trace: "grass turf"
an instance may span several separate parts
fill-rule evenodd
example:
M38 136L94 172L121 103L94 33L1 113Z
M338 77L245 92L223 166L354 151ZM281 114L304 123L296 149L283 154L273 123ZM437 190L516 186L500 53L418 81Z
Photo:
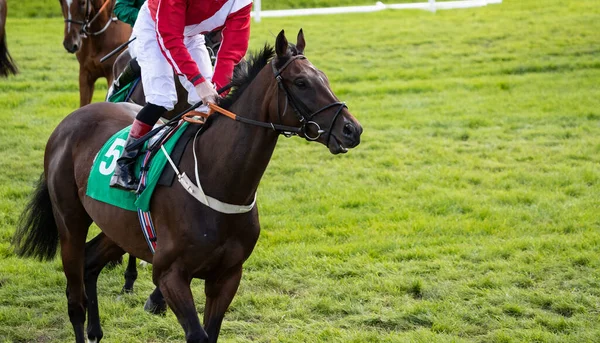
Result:
M222 326L221 342L597 342L600 335L599 193L600 187L600 62L599 9L595 1L510 1L478 9L436 12L391 11L369 14L266 19L252 27L251 50L256 49L284 27L290 38L303 26L307 40L306 56L327 74L335 91L365 127L362 144L345 156L331 156L324 147L296 139L281 139L259 190L262 231L256 250L245 265L244 279ZM73 342L64 295L65 281L59 260L47 263L18 259L8 243L32 185L42 170L43 147L54 126L78 104L77 61L61 47L63 27L59 19L8 18L8 45L23 74L0 82L0 313L0 342ZM149 268L141 268L135 294L120 296L123 266L103 272L99 281L100 307L106 342L182 342L184 334L171 311L165 318L144 314L142 303L152 288ZM202 284L198 280L193 286L199 312L203 309ZM94 99L100 102L107 87L99 81Z

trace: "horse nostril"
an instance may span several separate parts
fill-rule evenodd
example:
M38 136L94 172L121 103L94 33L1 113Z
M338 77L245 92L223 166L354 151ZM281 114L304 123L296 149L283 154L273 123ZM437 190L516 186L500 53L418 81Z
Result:
M72 52L74 52L78 51L78 45L76 44L74 44L72 50Z
M353 136L354 132L356 131L354 126L351 124L349 123L344 126L343 131L344 136L349 137Z

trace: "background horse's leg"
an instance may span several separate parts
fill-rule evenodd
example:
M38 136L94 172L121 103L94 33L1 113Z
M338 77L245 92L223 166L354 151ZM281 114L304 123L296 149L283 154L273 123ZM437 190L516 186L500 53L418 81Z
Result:
M128 264L124 274L125 283L122 289L122 293L133 293L133 287L138 275L136 263L136 257L130 254L129 256Z
M80 67L79 79L80 101L80 107L84 106L91 103L92 98L95 86L94 84L95 80L89 72L84 67Z
M85 288L88 299L88 317L87 334L89 342L99 342L103 336L103 332L101 328L98 305L97 292L97 279L102 269L110 262L123 255L124 251L112 241L102 233L101 233L86 244L85 255Z
M179 266L172 265L163 273L157 275L157 269L155 264L153 271L155 279L164 295L165 300L176 316L180 324L184 330L187 343L204 343L208 342L208 337L205 331L201 327L190 286L191 281L183 272Z
M7 76L11 74L17 74L18 70L8 51L6 43L6 39L0 31L0 77Z
M204 326L209 338L209 343L216 343L217 341L220 329L225 313L236 293L241 279L242 271L241 265L232 270L224 276L214 280L206 279L205 284L206 304L204 312Z
M158 286L155 289L148 298L144 306L144 310L150 313L155 314L161 315L166 313L167 307L164 297Z

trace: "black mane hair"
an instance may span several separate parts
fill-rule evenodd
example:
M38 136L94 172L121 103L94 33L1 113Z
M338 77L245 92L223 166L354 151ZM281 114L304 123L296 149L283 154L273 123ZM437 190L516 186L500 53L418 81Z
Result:
M265 46L256 54L250 53L248 59L244 59L235 66L230 84L233 86L228 96L219 101L219 105L224 108L228 108L239 99L242 94L252 81L274 56L275 52L273 47L265 43Z

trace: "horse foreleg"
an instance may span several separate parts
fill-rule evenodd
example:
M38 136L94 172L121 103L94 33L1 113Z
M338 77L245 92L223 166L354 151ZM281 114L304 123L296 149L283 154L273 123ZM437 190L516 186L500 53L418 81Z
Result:
M128 264L124 274L125 283L122 290L122 293L133 293L133 287L138 275L136 263L136 257L130 254L129 256Z
M216 343L217 341L224 315L227 309L231 303L236 293L241 279L242 269L241 265L231 270L225 275L215 280L206 280L205 284L206 304L204 312L204 326L209 338L209 343Z
M159 276L153 279L158 280L158 285L164 296L165 300L176 316L180 324L184 330L187 343L204 343L208 342L208 337L205 331L201 327L190 286L191 279L184 274L178 266L172 265L166 271ZM157 268L154 268L153 271L156 277Z
M87 328L88 342L98 343L103 337L103 332L101 328L98 305L97 290L97 280L99 275L102 270L109 262L113 261L124 254L124 251L102 233L101 233L86 244L85 257L85 287L88 300L88 323Z
M80 107L84 106L91 103L95 85L95 80L92 76L89 71L82 67L80 67L79 79L80 97Z

